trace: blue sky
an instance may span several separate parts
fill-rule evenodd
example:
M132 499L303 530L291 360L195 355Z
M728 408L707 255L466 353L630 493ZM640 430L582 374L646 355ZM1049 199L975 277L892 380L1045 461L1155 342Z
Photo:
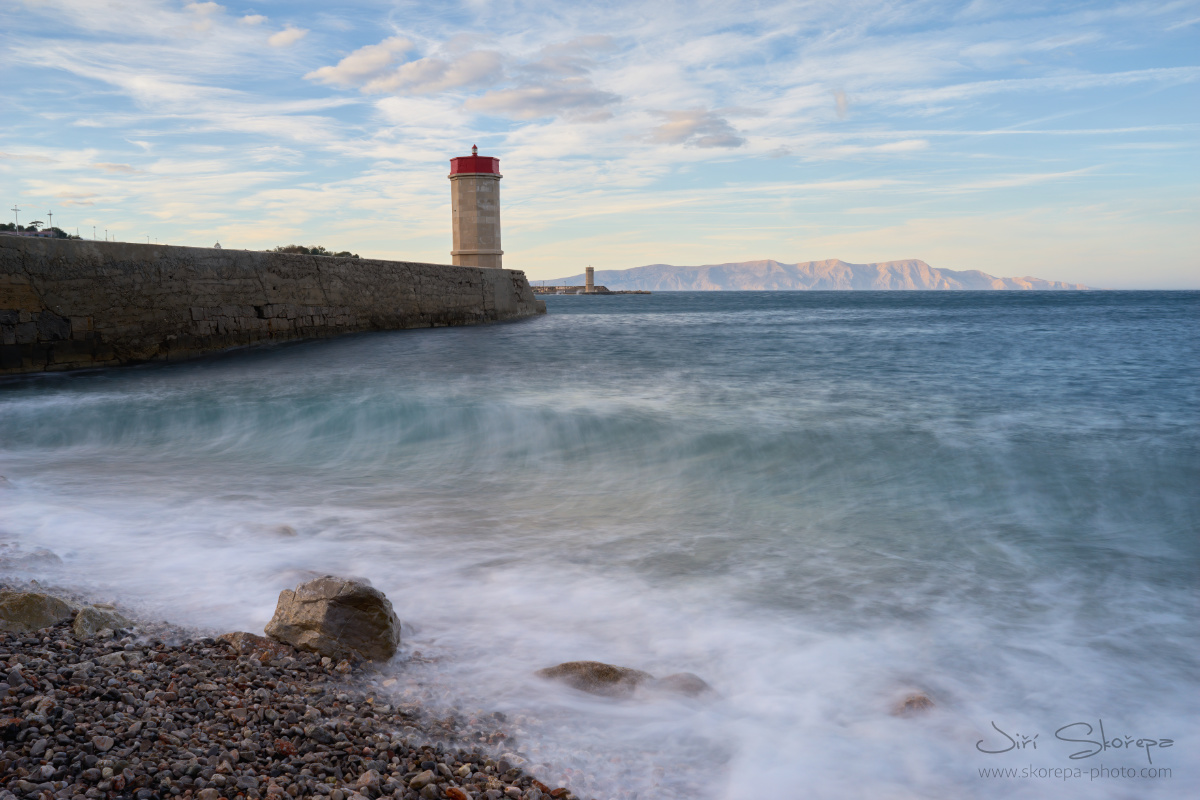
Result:
M918 257L937 267L1062 280L1118 288L1200 288L1200 0L1122 3L904 2L536 3L502 2L180 2L176 0L1 0L0 5L0 202L20 205L22 224L53 210L55 224L90 236L93 225L123 240L259 249L292 242L352 250L366 256L447 263L450 249L448 159L477 145L501 160L505 263L535 279L654 263L699 264L767 258L790 262L831 258L860 262Z

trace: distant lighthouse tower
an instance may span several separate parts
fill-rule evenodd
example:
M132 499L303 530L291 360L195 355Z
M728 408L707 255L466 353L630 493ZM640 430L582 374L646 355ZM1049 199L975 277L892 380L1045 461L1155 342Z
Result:
M594 282L594 270L592 266L587 266L585 274L585 293L595 293Z
M457 265L491 268L502 268L499 184L501 177L498 158L479 156L477 147L472 145L472 156L452 158L450 175L452 204L453 234L452 264Z

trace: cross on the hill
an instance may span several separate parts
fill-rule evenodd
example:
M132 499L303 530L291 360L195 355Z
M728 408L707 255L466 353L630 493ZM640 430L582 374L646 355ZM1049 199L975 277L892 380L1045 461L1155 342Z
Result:
M15 205L11 210L14 212L14 216L15 224L19 225L19 207Z
M49 211L47 213L49 221L49 226L51 230L53 230L52 217L52 213L53 212Z

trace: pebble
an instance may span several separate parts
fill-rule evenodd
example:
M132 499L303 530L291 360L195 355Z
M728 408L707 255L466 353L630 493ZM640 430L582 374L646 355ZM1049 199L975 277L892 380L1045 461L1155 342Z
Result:
M69 620L33 633L0 632L0 800L29 798L198 800L319 797L323 800L419 800L538 800L548 794L559 800L576 800L567 788L551 789L508 761L480 750L452 718L439 719L415 704L373 697L369 677L360 666L296 651L281 654L277 648L255 649L254 636L242 647L212 638L179 638L172 642L108 631L80 638Z

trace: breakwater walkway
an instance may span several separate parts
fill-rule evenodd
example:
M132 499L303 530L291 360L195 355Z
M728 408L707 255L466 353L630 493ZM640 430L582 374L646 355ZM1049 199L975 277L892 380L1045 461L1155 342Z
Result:
M545 313L545 303L536 298L523 272L514 270L206 248L0 236L0 375L186 359L228 348L288 340L327 337L356 332L477 324L519 319Z

